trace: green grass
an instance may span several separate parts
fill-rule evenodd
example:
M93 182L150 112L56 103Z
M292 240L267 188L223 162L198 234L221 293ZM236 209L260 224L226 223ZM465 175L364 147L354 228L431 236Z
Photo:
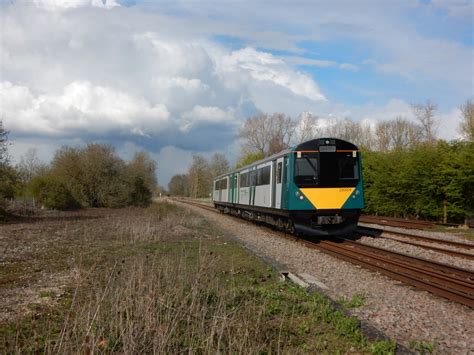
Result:
M223 232L218 230L206 220L165 201L145 209L132 208L121 210L93 211L99 218L30 225L20 230L25 234L13 236L9 242L13 250L28 241L36 246L28 252L28 266L10 256L11 274L1 286L22 293L25 277L32 286L37 280L42 286L25 310L19 307L17 316L0 324L0 348L13 353L75 353L79 352L168 353L187 352L210 353L343 353L352 352L382 354L394 352L394 342L369 342L361 333L358 320L334 308L327 299L318 294L310 294L290 283L280 283L275 271L237 244L223 237ZM54 292L44 285L44 273L54 275L60 272L69 276L61 281L61 292ZM345 306L354 307L363 305L364 297L355 295ZM41 276L29 277L32 264L42 270Z
M410 350L411 349L422 355L425 354L430 354L434 352L435 348L435 344L433 342L429 342L413 340L409 343Z
M351 299L341 298L343 299L338 300L338 303L342 305L343 307L348 309L362 307L365 303L365 296L357 293L353 295Z

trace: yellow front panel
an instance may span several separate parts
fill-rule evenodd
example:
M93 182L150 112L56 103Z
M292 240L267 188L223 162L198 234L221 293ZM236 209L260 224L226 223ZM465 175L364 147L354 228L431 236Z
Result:
M301 188L300 190L304 195L313 205L317 209L340 209L355 189L351 187L349 188Z

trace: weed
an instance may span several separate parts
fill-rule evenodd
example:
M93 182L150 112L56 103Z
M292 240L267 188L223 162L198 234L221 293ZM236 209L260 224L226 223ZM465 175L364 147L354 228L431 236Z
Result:
M339 303L345 308L357 308L363 306L365 303L365 296L361 294L357 293L353 295L351 299L342 298L337 302Z
M429 342L413 340L409 342L409 345L410 349L414 350L423 355L424 354L430 354L434 352L435 348L435 344L433 342Z
M391 340L383 340L381 341L377 341L372 343L369 348L371 354L376 355L380 355L395 354L397 345L395 341Z
M336 310L325 298L317 294L308 295L304 290L291 284L278 282L275 272L241 247L220 237L223 233L217 230L207 221L170 203L163 202L146 209L101 210L70 212L75 216L85 213L95 214L94 218L80 219L51 224L37 224L30 226L25 238L13 237L10 242L13 251L20 242L35 245L36 249L28 250L28 261L43 268L42 273L69 275L57 297L43 288L36 293L43 297L51 297L47 305L32 304L23 316L0 324L0 347L8 352L76 353L80 352L159 353L193 352L198 353L272 353L317 352L344 353L353 348L358 352L370 352L371 346L362 335L357 321ZM23 285L31 265L23 264L18 257L19 267L12 269L8 285ZM374 349L385 349L377 343ZM18 287L20 298L22 288Z
M42 291L39 293L39 297L42 298L53 298L55 295L54 291L48 290L46 291Z

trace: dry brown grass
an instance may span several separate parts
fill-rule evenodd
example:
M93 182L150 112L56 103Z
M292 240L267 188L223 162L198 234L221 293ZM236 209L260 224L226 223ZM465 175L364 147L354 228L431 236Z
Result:
M11 246L5 253L11 276L2 276L1 293L10 295L10 317L0 324L0 348L9 353L40 352L51 353L171 353L188 352L195 353L324 352L368 352L372 347L362 336L355 320L343 316L318 295L308 296L303 290L278 282L273 271L240 247L222 236L202 218L167 203L159 203L148 209L92 210L64 215L52 220L5 226L14 236L1 234L0 242ZM25 286L35 297L19 301ZM29 276L32 265L41 268L39 276ZM26 241L29 247L22 248Z

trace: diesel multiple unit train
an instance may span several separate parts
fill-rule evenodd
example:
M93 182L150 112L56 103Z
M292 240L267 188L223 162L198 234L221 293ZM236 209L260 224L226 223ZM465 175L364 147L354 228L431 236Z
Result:
M215 178L213 189L213 201L216 209L256 221L261 221L287 231L326 236L350 233L356 228L360 212L364 205L360 151L354 144L339 139L329 138L321 138L308 141L264 159Z

